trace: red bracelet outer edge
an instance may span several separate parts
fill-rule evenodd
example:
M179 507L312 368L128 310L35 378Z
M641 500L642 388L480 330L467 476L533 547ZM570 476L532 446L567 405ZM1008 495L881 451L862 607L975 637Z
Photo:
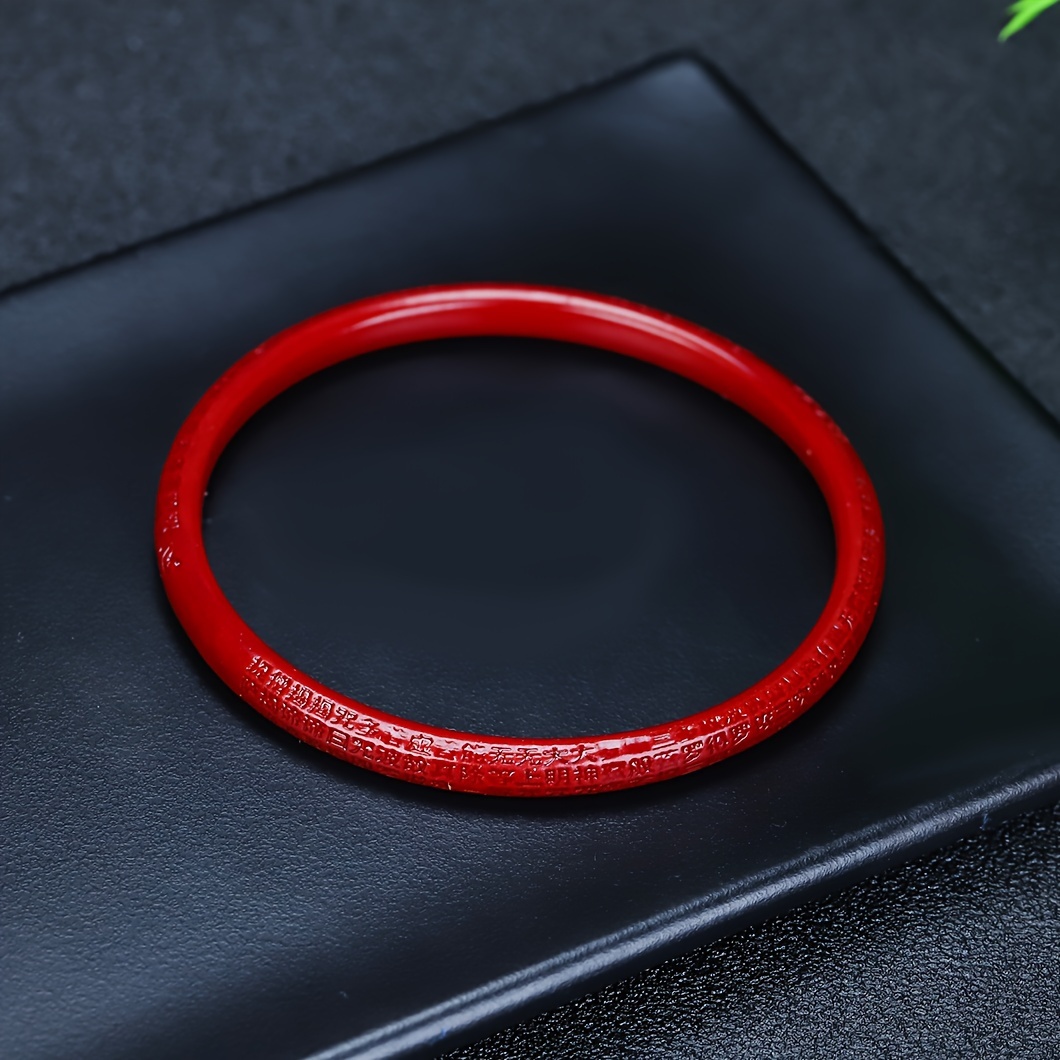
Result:
M860 648L876 612L884 575L884 534L878 500L866 470L846 437L819 405L786 377L733 343L685 320L621 300L567 289L503 284L470 284L413 289L367 298L320 314L279 333L240 359L200 399L178 432L163 468L156 506L155 545L163 586L179 621L204 659L229 687L264 716L303 741L334 756L382 774L436 788L505 796L554 796L597 793L634 787L693 772L756 744L800 716L836 682ZM202 532L203 501L211 472L228 441L259 408L298 381L342 360L391 346L429 339L483 335L532 337L577 343L637 358L689 378L737 404L779 435L809 468L827 502L836 537L836 574L826 605L807 636L784 662L748 689L723 702L675 720L637 730L580 738L530 739L481 735L418 724L366 705L325 686L289 663L254 634L224 596L207 561Z

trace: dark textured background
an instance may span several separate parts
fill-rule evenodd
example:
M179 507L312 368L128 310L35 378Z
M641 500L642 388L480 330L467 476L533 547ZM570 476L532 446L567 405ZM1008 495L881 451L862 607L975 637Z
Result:
M358 3L218 2L38 0L3 6L0 32L0 287L271 195L614 73L667 50L697 50L717 64L881 237L991 349L1060 410L1060 361L1057 357L1060 219L1060 13L1053 12L1002 48L996 41L1004 0L802 0L499 2L379 0Z
M991 0L743 3L620 2L542 3L126 3L6 5L0 17L0 287L6 287L283 191L614 73L665 51L694 50L715 62L934 294L1055 412L1060 411L1060 208L1060 14L1053 13L1004 48L994 43L1002 5ZM1055 1001L1060 985L1060 817L1055 810L1032 815L844 894L753 929L465 1051L477 1058L536 1055L978 1055L1053 1056L1060 1050Z

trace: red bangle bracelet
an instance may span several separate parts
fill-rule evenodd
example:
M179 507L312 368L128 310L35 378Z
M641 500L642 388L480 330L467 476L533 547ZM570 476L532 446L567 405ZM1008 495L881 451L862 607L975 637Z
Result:
M164 466L157 500L155 539L161 578L175 613L199 652L226 684L263 715L307 743L347 761L390 776L445 789L495 795L546 796L593 793L638 786L694 771L749 747L782 728L816 702L842 674L862 644L877 608L884 570L883 527L877 499L865 469L849 442L828 415L795 384L744 350L696 325L620 300L568 290L515 285L461 285L396 292L345 305L293 326L244 356L209 389L181 427ZM370 351L421 340L480 335L524 336L584 344L651 362L709 388L746 410L778 434L808 467L827 500L836 538L835 578L826 606L809 634L788 659L751 688L715 706L663 724L607 735L542 740L480 735L416 724L359 702L326 687L279 656L245 624L223 594L207 562L202 533L203 499L211 472L228 441L256 411L293 384L326 367Z

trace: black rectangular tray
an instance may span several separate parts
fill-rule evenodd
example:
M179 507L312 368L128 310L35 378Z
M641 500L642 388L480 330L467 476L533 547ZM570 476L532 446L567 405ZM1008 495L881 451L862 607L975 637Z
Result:
M698 64L676 59L605 87L7 294L0 302L3 780L2 1052L12 1056L383 1056L437 1052L1060 794L1060 724L1053 664L1060 611L1060 444L1055 423L912 283L769 133ZM340 302L391 288L465 280L539 281L613 293L688 317L745 345L805 386L845 428L875 479L887 525L889 573L877 624L855 665L826 700L774 739L708 771L634 792L545 803L454 795L379 778L310 750L260 719L206 670L170 614L154 570L151 505L171 437L198 396L237 357L277 329ZM425 721L522 736L617 730L691 712L751 682L791 650L825 599L831 554L825 509L801 466L761 427L691 384L605 354L538 343L480 340L432 344L339 367L285 395L241 432L219 467L207 512L208 547L222 584L258 632L305 669L374 704Z

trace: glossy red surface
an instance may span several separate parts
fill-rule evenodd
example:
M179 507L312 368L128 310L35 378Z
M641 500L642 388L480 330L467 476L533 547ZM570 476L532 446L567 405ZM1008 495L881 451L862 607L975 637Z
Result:
M243 357L208 390L180 429L164 466L157 500L155 538L159 568L170 603L198 651L228 686L263 715L303 741L346 761L393 777L445 789L506 796L553 796L595 793L647 784L697 770L756 744L802 714L836 682L861 646L877 608L884 571L883 527L878 502L864 465L838 427L802 389L748 352L694 324L620 300L569 290L512 285L461 285L396 292L345 305L305 321L277 335ZM224 596L208 564L202 534L203 499L211 472L228 441L256 411L293 384L328 366L364 353L419 340L480 335L521 336L580 343L654 363L711 389L751 413L785 441L810 470L826 499L836 535L836 574L825 608L810 632L788 659L749 689L715 706L649 728L603 735L537 740L468 733L423 725L383 712L324 686L281 657L251 631Z

